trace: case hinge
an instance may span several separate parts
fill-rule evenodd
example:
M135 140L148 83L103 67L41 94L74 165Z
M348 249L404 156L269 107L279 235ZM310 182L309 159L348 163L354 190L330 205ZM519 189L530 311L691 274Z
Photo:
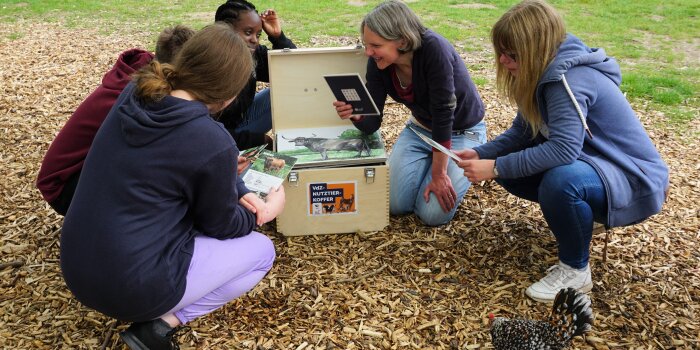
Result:
M291 171L288 176L288 181L291 186L297 187L298 185L298 173L295 171Z
M375 178L375 168L365 168L364 170L365 180L366 178L366 183L370 184L374 182Z
M283 52L287 53L292 51L291 50L290 48L283 48L282 51Z

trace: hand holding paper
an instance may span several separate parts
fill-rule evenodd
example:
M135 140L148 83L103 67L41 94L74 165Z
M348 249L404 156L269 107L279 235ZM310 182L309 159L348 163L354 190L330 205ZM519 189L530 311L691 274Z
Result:
M350 115L377 115L381 114L358 73L349 73L347 74L325 75L324 77L337 100L348 104L352 106ZM341 118L345 119L340 111L338 111ZM334 103L337 111L339 106Z

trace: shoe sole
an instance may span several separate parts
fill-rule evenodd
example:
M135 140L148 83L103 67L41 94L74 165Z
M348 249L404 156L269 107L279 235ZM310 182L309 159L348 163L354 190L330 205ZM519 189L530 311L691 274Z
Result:
M120 336L124 343L132 350L149 350L149 348L144 344L136 337L131 333L127 333L126 331L120 333Z
M551 304L553 303L556 296L556 294L550 299L546 299L535 297L529 294L526 289L526 295L532 299L538 302L546 303ZM578 289L576 289L580 292L585 293L589 293L592 289L593 284L591 283L585 285Z

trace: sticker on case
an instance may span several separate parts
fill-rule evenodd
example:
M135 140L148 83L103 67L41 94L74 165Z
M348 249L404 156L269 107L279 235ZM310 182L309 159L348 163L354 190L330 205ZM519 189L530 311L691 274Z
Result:
M309 213L310 216L336 215L349 214L357 214L357 194L356 192L357 184L356 180L351 182L341 182L311 183L308 184Z

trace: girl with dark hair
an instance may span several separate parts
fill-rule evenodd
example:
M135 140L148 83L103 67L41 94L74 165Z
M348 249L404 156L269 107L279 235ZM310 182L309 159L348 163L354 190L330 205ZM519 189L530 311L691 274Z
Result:
M61 267L67 286L81 303L116 319L135 322L120 336L133 349L173 349L177 347L173 336L179 326L216 309L253 288L270 269L275 257L274 246L268 237L253 231L254 226L271 220L283 210L284 190L271 191L266 203L248 191L236 173L236 159L239 152L228 132L210 116L226 107L245 85L253 68L253 62L243 41L228 25L206 26L186 42L172 65L153 61L138 73L121 94L96 135L84 165L73 201L65 218L61 234Z
M525 294L538 301L552 302L559 290L569 287L588 293L592 287L589 252L594 222L603 223L607 228L627 225L642 221L661 210L669 184L668 169L619 87L621 80L620 66L603 49L587 47L579 38L566 32L563 20L553 7L541 0L526 0L507 11L492 28L491 37L495 54L498 90L519 109L511 127L495 139L481 146L456 152L463 160L459 165L468 179L476 182L495 178L507 191L519 197L539 203L545 219L557 240L559 261L548 269L546 276L526 289Z
M272 141L265 134L272 129L272 121L269 89L264 89L256 93L257 82L269 82L267 54L268 48L260 43L260 38L263 31L267 34L268 39L272 44L272 49L296 48L293 42L284 35L276 11L272 9L265 10L260 15L253 4L244 0L232 0L220 5L215 14L215 21L230 24L246 43L255 61L255 70L236 100L228 107L221 112L218 118L226 127L233 136L241 150Z

